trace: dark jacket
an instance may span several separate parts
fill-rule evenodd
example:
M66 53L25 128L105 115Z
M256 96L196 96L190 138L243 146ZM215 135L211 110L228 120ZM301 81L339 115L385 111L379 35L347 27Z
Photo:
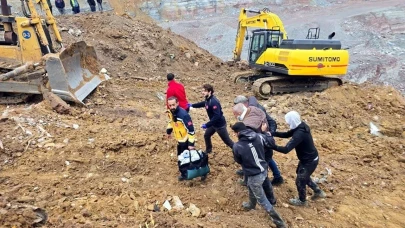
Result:
M265 160L264 145L263 147L262 141L263 139L256 133L252 129L241 130L238 135L239 141L234 144L233 147L234 160L242 166L243 171L246 176L251 176L259 174L267 170L267 163Z
M278 132L274 133L275 137L287 138L292 137L285 147L279 146L275 146L274 150L287 154L293 149L295 148L298 159L303 163L311 162L318 157L318 152L315 147L309 126L306 123L302 122L296 128L291 130L287 132Z
M270 132L272 133L276 132L277 126L277 124L274 119L270 117L263 106L259 104L257 100L254 96L250 96L248 99L248 106L252 106L256 107L260 109L266 114L266 118Z
M193 123L190 116L184 109L179 106L178 106L174 112L173 114L169 109L167 112L169 118L169 122L166 131L167 135L168 134L174 133L174 136L178 142L187 142L188 140L188 145L190 146L194 146L195 138L195 133Z
M265 155L265 159L268 163L272 158L273 154L273 150L275 147L276 146L275 141L272 135L268 132L261 134L257 134L261 137L264 148Z
M206 100L198 103L192 104L193 109L194 108L200 108L205 107L210 121L206 123L206 127L208 128L212 126L216 128L220 128L225 126L226 125L226 121L224 116L223 115L222 108L220 103L218 99L213 95L209 96L211 97L206 98Z

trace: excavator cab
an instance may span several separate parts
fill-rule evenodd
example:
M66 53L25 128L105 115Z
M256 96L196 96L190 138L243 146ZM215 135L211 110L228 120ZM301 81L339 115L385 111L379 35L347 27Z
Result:
M249 50L249 63L254 64L262 54L265 51L269 48L279 48L281 42L283 37L283 33L278 29L276 28L272 28L274 29L261 29L253 30L252 33L250 45Z

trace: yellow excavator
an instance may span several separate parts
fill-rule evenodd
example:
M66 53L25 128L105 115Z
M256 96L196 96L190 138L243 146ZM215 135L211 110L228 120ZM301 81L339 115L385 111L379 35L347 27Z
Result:
M306 91L321 91L333 86L341 85L342 81L338 76L346 74L349 61L349 55L348 51L341 48L341 42L337 40L332 40L335 33L330 34L328 39L319 39L320 28L309 28L306 39L289 39L282 22L278 16L266 8L262 10L257 10L241 9L240 14L233 60L240 62L244 39L250 39L248 58L249 65L253 70L245 72L236 72L233 76L235 83L244 82L253 83L252 89L257 96L264 99L268 99L272 94L297 92ZM249 27L254 28L260 28L250 31L252 36L245 36ZM247 13L253 13L255 16L248 16Z
M99 74L99 68L95 49L82 41L73 44L65 48L62 44L62 39L53 16L50 10L46 0L21 0L21 4L23 16L15 16L11 15L11 7L7 5L7 0L1 0L0 31L0 103L7 104L17 103L25 101L27 97L33 94L45 94L44 90L57 95L63 100L83 104L83 99L87 97L100 83L106 79L105 74ZM41 18L41 16L36 9L37 4L45 13L45 18ZM53 42L51 34L53 35L55 41Z

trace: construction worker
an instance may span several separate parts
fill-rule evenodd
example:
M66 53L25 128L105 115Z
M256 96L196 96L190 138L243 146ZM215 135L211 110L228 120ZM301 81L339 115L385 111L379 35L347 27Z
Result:
M180 107L184 109L188 112L189 112L189 110L188 103L184 86L180 83L175 80L175 75L172 73L168 73L167 75L168 87L166 93L166 99L172 96L176 97L178 99Z
M254 209L258 202L270 216L278 228L285 227L285 223L273 207L272 202L274 205L276 201L267 176L267 163L265 160L263 141L265 139L261 137L251 129L247 128L243 122L236 122L231 128L237 135L239 140L233 145L234 160L242 166L244 172L247 177L247 183L249 191L249 202L244 202L242 205L244 209L249 210ZM263 184L267 181L267 185ZM263 187L267 186L267 188Z
M171 138L171 134L173 133L175 138L177 141L177 155L179 155L185 150L191 150L195 149L194 144L195 140L195 136L194 128L192 120L190 116L184 109L179 106L179 103L177 98L173 96L170 96L167 101L169 108L168 112L169 121L166 132L168 138ZM178 178L179 181L182 181L186 179L184 176L180 175Z
M310 177L315 170L319 162L319 155L317 150L315 147L309 126L304 122L301 121L299 113L295 111L290 111L285 115L285 119L290 128L289 132L275 132L274 137L287 138L292 137L284 147L280 146L275 146L274 150L286 154L295 149L299 161L296 173L297 173L296 184L299 197L297 198L290 199L290 204L297 206L304 206L308 205L306 198L306 185L308 185L314 192L312 199L313 200L326 197L326 195Z
M201 125L201 128L205 130L204 136L206 148L206 153L212 153L212 146L211 137L216 131L222 140L229 148L233 148L233 142L230 137L228 133L226 124L226 120L223 114L220 102L214 95L214 89L212 85L208 84L204 84L203 87L202 93L205 98L205 101L193 104L187 104L191 108L201 108L205 107L207 113L210 120L206 123Z
M258 103L257 99L253 96L251 96L248 98L242 95L238 95L234 100L234 104L242 104L247 108L251 106L258 108L263 111L266 116L267 124L269 128L270 133L272 134L276 132L277 126L276 121L271 117L268 114L263 106ZM273 174L273 180L271 181L273 186L281 185L284 181L284 180L279 169L278 168L277 164L271 156L268 161L269 168L270 168ZM238 175L243 175L243 173L239 169L237 172ZM248 109L244 109L244 111L246 110Z

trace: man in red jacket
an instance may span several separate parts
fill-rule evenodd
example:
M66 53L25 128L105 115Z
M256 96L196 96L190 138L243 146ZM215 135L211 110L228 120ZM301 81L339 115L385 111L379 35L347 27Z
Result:
M166 93L166 100L170 97L174 96L175 97L178 99L179 105L182 108L189 112L188 102L187 99L185 89L183 85L175 80L174 77L175 77L173 73L168 73L167 76L168 83L168 87ZM169 108L168 105L167 108Z

